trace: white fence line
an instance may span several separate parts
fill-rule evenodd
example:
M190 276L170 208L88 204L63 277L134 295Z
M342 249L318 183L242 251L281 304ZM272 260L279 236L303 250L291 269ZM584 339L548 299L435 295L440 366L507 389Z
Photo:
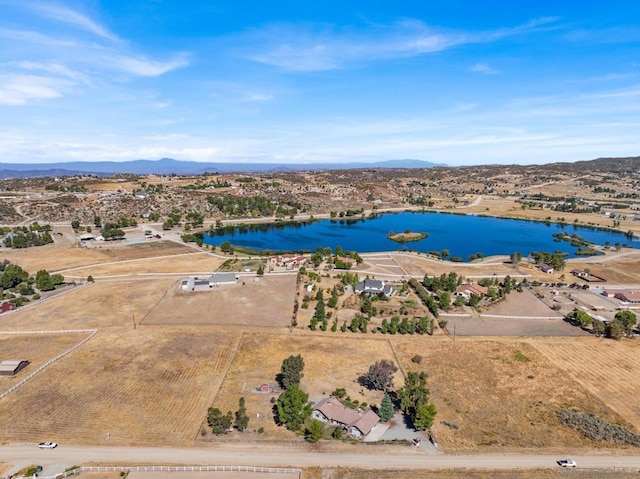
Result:
M89 285L92 283L85 283L81 284L77 284L65 290L60 292L35 301L32 301L14 309L13 309L1 314L0 319L16 313L24 310L30 307L36 306L64 295L77 290L78 289Z
M563 319L563 316L526 316L504 315L480 314L480 318L495 318L518 319L533 319L548 320Z
M75 468L53 476L44 476L39 479L60 479L83 472L118 472L122 471L131 472L247 472L273 474L294 474L301 478L302 470L294 468L285 468L254 466L211 465L204 466L84 466ZM20 476L13 479L31 479L31 477Z
M25 332L0 332L0 334L54 334L76 332L90 332L89 336L84 339L66 351L56 356L40 366L27 376L11 387L0 394L0 399L5 397L20 387L50 365L74 351L85 343L95 335L99 331L96 329L92 329L90 330L79 330L57 331L47 331Z

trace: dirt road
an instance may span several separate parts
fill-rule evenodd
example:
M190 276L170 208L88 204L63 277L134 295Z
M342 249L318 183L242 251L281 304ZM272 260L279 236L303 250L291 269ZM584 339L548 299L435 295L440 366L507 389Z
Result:
M558 468L556 461L565 457L546 455L483 455L429 455L413 449L401 450L395 448L393 452L385 453L373 445L370 452L323 452L321 445L314 451L305 445L297 448L266 445L252 445L238 444L212 448L156 448L150 447L134 448L122 447L68 446L62 445L53 450L39 450L36 445L14 445L0 446L0 462L61 465L79 465L92 462L105 464L190 465L242 465L296 467L318 466L323 467L354 467L390 469L515 469ZM603 455L571 455L580 468L640 469L640 456Z

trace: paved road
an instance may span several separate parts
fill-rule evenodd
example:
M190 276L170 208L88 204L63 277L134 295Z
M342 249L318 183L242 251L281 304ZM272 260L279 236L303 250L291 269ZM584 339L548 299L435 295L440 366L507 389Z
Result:
M12 464L24 463L48 465L70 465L97 462L105 464L121 464L224 465L246 465L282 467L306 467L310 466L333 467L337 466L394 469L443 469L456 468L479 469L514 469L557 468L556 460L563 457L547 455L448 455L444 454L428 455L412 448L404 449L394 449L392 453L372 445L370 452L322 452L322 445L314 451L310 446L302 446L296 449L269 445L238 444L219 447L185 448L144 447L138 448L128 447L60 446L54 450L39 450L36 445L14 445L0 446L0 461ZM580 468L618 468L640 469L640 456L617 456L604 453L600 455L581 456L571 455Z

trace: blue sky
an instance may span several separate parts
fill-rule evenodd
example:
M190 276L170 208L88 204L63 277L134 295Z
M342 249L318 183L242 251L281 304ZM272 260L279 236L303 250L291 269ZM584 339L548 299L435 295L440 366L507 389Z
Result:
M640 156L640 3L636 0L535 0L358 1L134 0L0 1L0 162L109 161L169 158L200 161L305 163L312 162L371 161L412 158L454 165L497 163L539 163L586 160L601 156Z

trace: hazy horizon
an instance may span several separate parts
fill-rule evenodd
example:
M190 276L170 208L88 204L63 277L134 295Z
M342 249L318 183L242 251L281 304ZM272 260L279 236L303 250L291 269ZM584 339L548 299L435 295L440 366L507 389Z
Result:
M547 0L506 5L496 0L469 2L324 2L320 4L193 1L188 4L73 0L28 2L2 1L0 68L0 163L43 163L175 159L180 161L295 164L352 162L357 163L410 159L457 166L475 165L567 163L605 157L624 157L640 155L640 60L636 52L640 36L640 4L629 0L562 2Z

